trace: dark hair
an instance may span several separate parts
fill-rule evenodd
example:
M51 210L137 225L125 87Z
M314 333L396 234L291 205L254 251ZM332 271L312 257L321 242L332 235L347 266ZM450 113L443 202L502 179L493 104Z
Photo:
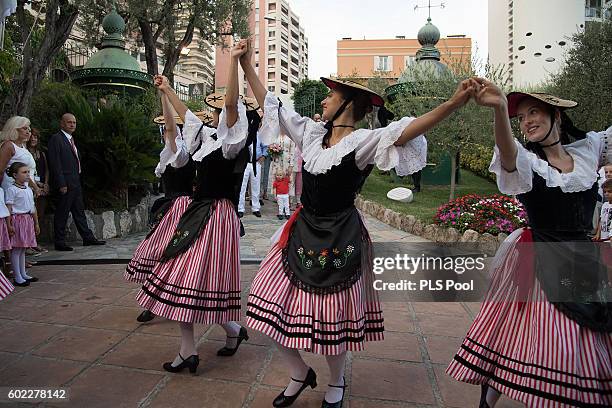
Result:
M612 179L608 179L604 181L602 185L602 190L604 191L609 190L607 191L612 191Z
M556 119L556 113L560 111L560 131L559 138L562 145L568 144L578 140L586 138L586 132L576 127L565 111L559 109L549 105L545 104L550 116L551 122L551 126L554 126ZM547 161L546 155L542 147L539 142L532 142L530 141L526 143L526 148L534 153L542 159Z
M32 135L36 135L38 142L35 148L35 151L40 151L40 130L36 128L31 128L31 133ZM32 139L30 138L26 143L26 148L29 150L33 149L32 148L31 141Z
M20 162L15 162L10 165L6 171L6 174L10 177L14 178L14 176L20 169L24 167L28 167L28 165L24 163Z
M352 98L353 120L356 122L362 120L366 114L372 111L372 104L370 95L365 92L357 91L345 86L339 85L336 89L340 92L344 99Z

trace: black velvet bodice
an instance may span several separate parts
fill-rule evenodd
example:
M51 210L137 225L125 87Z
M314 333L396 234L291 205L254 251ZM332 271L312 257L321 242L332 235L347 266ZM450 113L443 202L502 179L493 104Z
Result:
M361 189L373 166L369 165L363 170L359 169L355 161L355 151L344 157L339 165L333 167L324 174L314 175L308 172L303 165L302 174L303 189L301 199L304 208L317 215L323 215L335 213L353 207L356 196Z
M219 148L207 156L201 161L196 163L197 168L196 187L194 194L194 199L230 199L236 206L238 203L238 197L244 170L249 159L248 148L244 147L234 159L227 159L223 157L222 149Z
M163 190L167 198L172 198L182 196L188 196L192 194L194 181L196 172L196 168L195 164L190 158L188 162L185 166L179 168L175 168L170 165L167 165L161 177L162 181Z
M528 216L530 227L535 230L554 231L559 232L586 233L592 230L592 218L597 198L597 182L589 190L571 193L564 193L560 187L546 187L546 181L534 172L532 191L517 196L518 200L525 206Z

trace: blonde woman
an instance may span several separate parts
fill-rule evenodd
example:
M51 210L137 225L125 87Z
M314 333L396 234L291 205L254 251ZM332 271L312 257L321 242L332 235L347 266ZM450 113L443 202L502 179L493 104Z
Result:
M13 116L5 124L0 135L1 142L0 147L0 180L2 180L1 187L5 189L12 185L14 180L4 172L13 162L20 162L26 164L30 170L30 174L34 174L36 167L36 163L34 158L27 148L26 144L31 136L30 119L20 116ZM31 177L28 183L32 189L36 197L42 192L34 180Z

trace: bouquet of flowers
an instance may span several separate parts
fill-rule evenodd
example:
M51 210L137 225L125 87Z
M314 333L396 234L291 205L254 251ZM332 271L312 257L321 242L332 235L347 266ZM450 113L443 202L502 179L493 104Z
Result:
M268 153L273 160L282 157L283 153L283 149L282 148L279 144L275 143L268 145Z
M453 227L462 233L469 229L482 233L487 232L494 235L501 233L509 234L516 229L527 225L527 215L525 209L519 201L512 197L496 194L488 196L480 196L473 193L450 201L446 204L439 207L434 218L434 223L447 227Z

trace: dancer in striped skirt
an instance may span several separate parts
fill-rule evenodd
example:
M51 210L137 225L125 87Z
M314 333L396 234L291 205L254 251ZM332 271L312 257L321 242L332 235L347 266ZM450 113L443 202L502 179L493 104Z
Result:
M194 339L193 324L221 324L227 334L226 346L219 350L217 356L231 356L236 352L241 342L248 339L247 331L235 322L240 319L240 271L239 248L240 224L236 209L239 188L244 170L249 159L247 141L254 138L258 123L247 124L245 104L238 102L237 56L234 56L230 69L226 96L215 94L206 98L206 103L216 109L215 118L218 123L218 130L207 128L183 103L173 91L166 77L155 76L155 84L163 94L167 95L172 105L184 122L183 134L197 167L196 188L193 195L193 200L181 216L169 244L164 250L160 263L156 264L137 296L140 305L155 314L179 322L182 336L180 351L174 362L164 363L164 369L173 373L188 367L191 372L196 372L199 361Z
M190 158L188 150L179 128L176 123L174 111L166 95L162 95L162 105L165 126L164 133L164 147L160 155L160 160L155 170L155 176L161 178L165 197L156 200L151 209L151 218L152 228L146 237L137 247L133 257L127 266L124 274L125 280L142 284L150 274L154 267L158 263L163 251L170 241L181 216L191 201L191 197L195 175L195 165ZM155 316L151 311L145 310L136 319L140 322L146 322L152 320Z
M496 85L479 78L474 80L476 103L494 108L496 145L490 170L496 174L498 187L502 193L516 195L526 208L529 220L529 228L517 230L508 237L498 252L492 267L490 290L460 349L447 369L447 373L458 380L482 386L480 408L493 407L502 393L530 407L597 407L612 406L612 306L605 269L601 266L596 248L587 237L596 200L598 163L606 156L605 133L583 132L574 127L563 110L576 106L575 102L564 100L551 95L513 92L506 97ZM509 118L516 116L528 142L525 148L513 137Z
M8 230L8 218L10 217L10 213L5 203L4 189L0 188L0 251L7 253L12 249L10 236ZM9 274L4 266L0 272L0 300L4 298L14 290L14 287L3 273ZM6 262L2 262L2 265L6 265Z
M260 136L266 145L281 130L292 139L303 155L301 208L296 211L284 227L280 238L270 250L253 282L247 305L247 325L272 337L289 368L291 379L287 387L273 402L274 407L290 406L307 386L316 387L316 374L302 359L299 349L325 355L330 369L329 388L322 403L322 407L341 407L344 395L344 371L346 352L363 350L365 341L383 340L383 315L377 294L374 290L370 238L354 203L357 194L375 164L382 169L392 169L402 160L409 161L411 172L425 167L426 151L422 134L466 102L472 93L463 82L450 101L417 119L406 117L383 128L374 130L363 129L355 130L355 124L376 106L383 110L384 101L378 94L354 82L321 78L331 91L322 103L324 122L316 122L285 107L261 84L250 62L250 49L240 58L243 69L260 105L264 105L264 118Z

